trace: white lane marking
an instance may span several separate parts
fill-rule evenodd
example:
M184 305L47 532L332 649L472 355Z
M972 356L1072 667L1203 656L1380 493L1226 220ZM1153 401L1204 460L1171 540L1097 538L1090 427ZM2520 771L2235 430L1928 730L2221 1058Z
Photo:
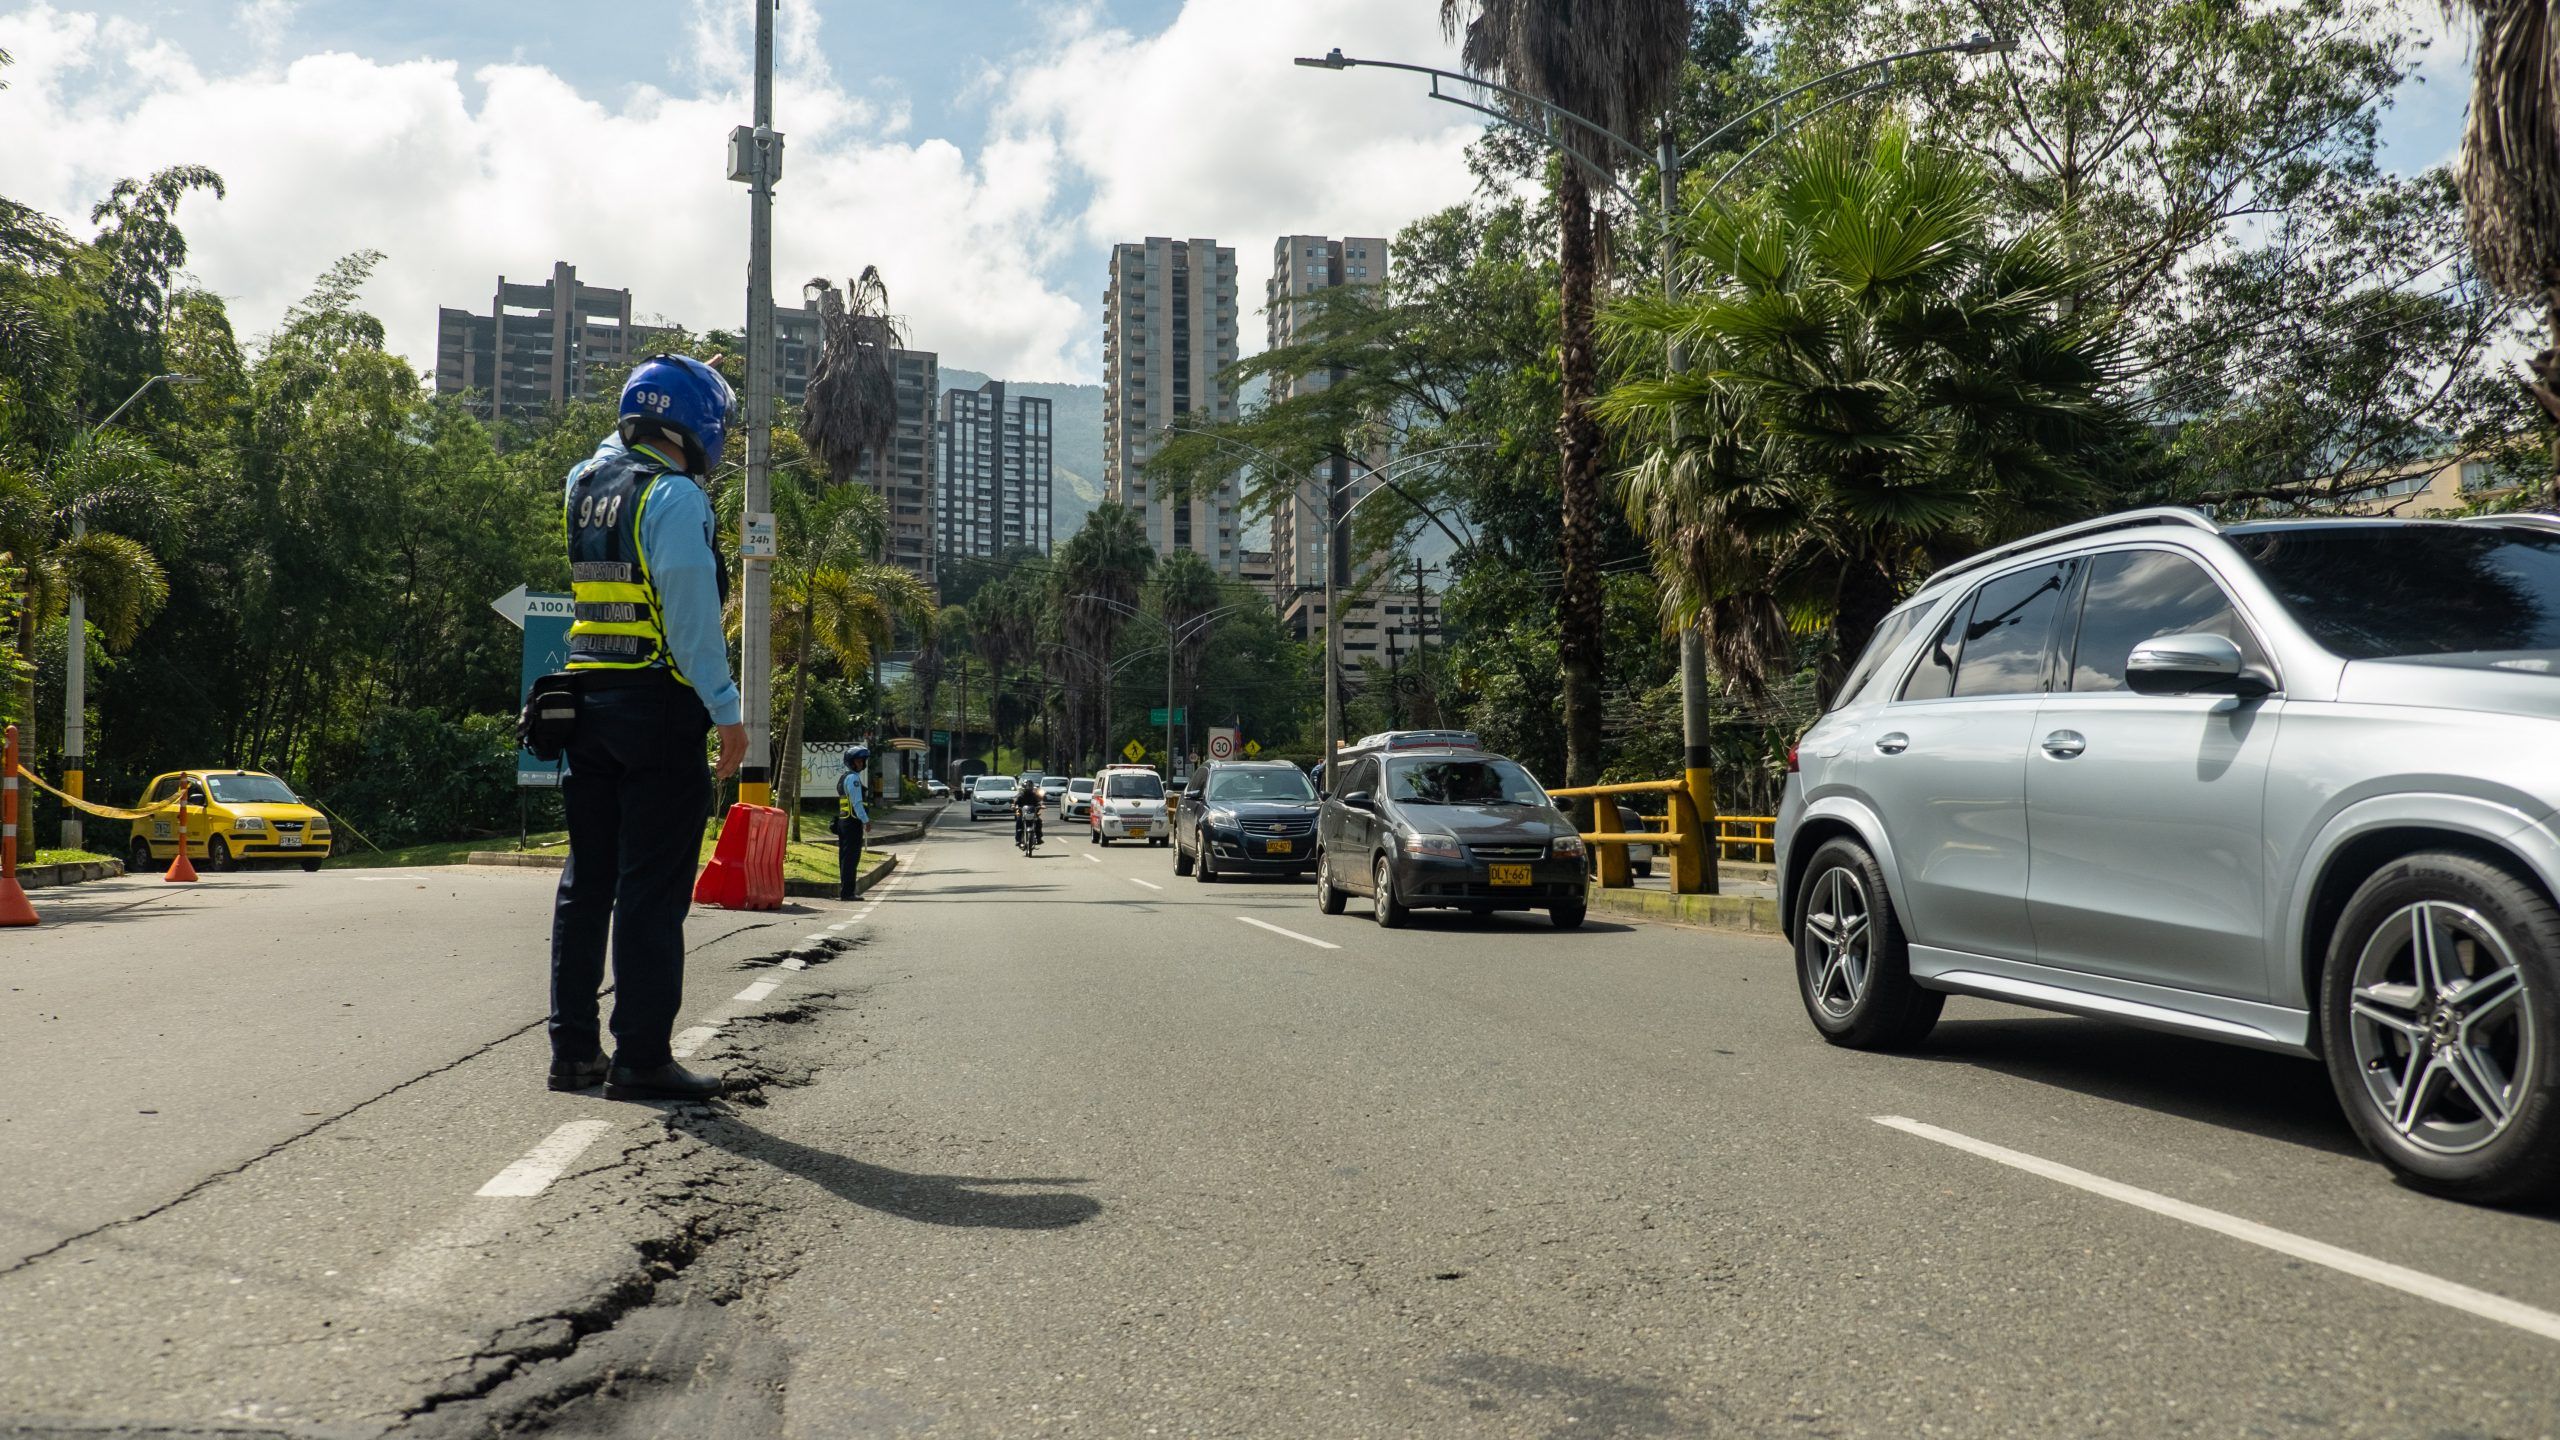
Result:
M760 1002L779 988L779 981L757 981L738 993L733 999L738 1002L751 1004Z
M1101 863L1099 857L1091 854L1087 854L1080 857L1091 863Z
M841 931L846 928L851 921L833 923L828 927L829 931Z
M813 944L821 942L828 938L824 931L804 936L804 944Z
M796 971L805 970L807 961L797 956L785 958L781 963L783 968Z
M2560 1315L2425 1273L2140 1188L1901 1116L1870 1116L1877 1123L2066 1185L2299 1259L2552 1340L2560 1340Z
M1235 918L1251 926L1291 938L1316 947L1331 950L1339 950L1341 946L1247 916L1236 916Z
M704 1045L717 1035L719 1027L715 1025L701 1025L685 1029L674 1037L671 1046L671 1052L674 1058L681 1059L690 1058Z
M569 1121L478 1189L478 1197L530 1197L540 1195L592 1142L613 1128L613 1122L604 1120Z
M1125 877L1130 879L1132 883L1142 886L1151 890L1162 891L1164 887L1155 883L1134 877Z
M509 1268L514 1262L497 1259L486 1251L523 1212L517 1207L468 1205L455 1219L422 1237L391 1262L376 1281L366 1287L369 1293L405 1303L423 1303L457 1286L458 1272L476 1264L496 1269Z

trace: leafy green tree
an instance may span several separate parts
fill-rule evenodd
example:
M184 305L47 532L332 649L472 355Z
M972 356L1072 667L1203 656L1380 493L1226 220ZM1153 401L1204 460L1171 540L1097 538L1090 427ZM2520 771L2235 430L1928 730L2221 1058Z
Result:
M1559 604L1559 646L1567 784L1593 784L1600 770L1603 653L1601 434L1591 408L1600 387L1593 333L1599 263L1594 241L1592 184L1606 181L1616 165L1599 137L1586 137L1554 171L1559 233L1559 364L1561 415L1557 428L1563 581ZM1672 100L1686 55L1692 15L1684 0L1441 0L1443 29L1462 34L1466 66L1624 136L1643 133Z
M33 657L37 632L60 618L73 591L84 595L90 621L113 650L127 648L168 597L167 576L147 545L128 532L148 528L158 506L163 467L145 443L122 430L88 433L38 467L0 453L0 546L18 574L15 653L22 663ZM36 717L32 669L21 669L11 690L10 719L27 726ZM87 524L87 534L74 537L75 521Z
M2460 176L2471 253L2484 279L2499 293L2540 305L2544 344L2534 359L2531 393L2549 419L2560 420L2560 89L2556 89L2550 60L2556 25L2550 7L2530 0L2464 0L2446 10L2468 10L2479 22L2474 85L2463 142ZM2560 510L2560 433L2554 434L2542 502Z
M2056 225L2006 229L1992 180L1977 163L1888 128L1871 140L1836 125L1791 144L1765 192L1692 220L1688 245L1707 282L1678 300L1629 297L1611 315L1620 342L1655 352L1676 337L1691 355L1684 374L1622 382L1602 409L1648 442L1624 481L1628 513L1650 541L1670 607L1705 618L1719 668L1753 686L1794 666L1789 620L1831 625L1834 673L1860 651L1913 575L1944 556L2079 514L2108 494L2131 430L2100 394L2115 356L2103 314L2062 308L2081 282Z
M1090 512L1082 528L1058 548L1049 585L1067 666L1073 754L1080 760L1107 743L1111 725L1112 664L1117 641L1157 555L1146 536L1139 512L1114 502L1105 502Z
M98 304L84 338L86 410L103 415L156 373L164 373L162 334L172 303L172 281L187 259L187 245L175 217L181 201L190 193L204 189L220 199L226 192L220 176L204 166L179 166L161 170L146 180L123 179L91 210L90 221L103 227L91 248L98 268L94 284Z

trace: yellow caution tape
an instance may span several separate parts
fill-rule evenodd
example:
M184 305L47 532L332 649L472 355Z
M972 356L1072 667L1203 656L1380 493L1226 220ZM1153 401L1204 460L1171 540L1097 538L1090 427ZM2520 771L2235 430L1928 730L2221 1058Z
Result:
M175 796L157 805L138 810L132 810L103 806L75 797L44 781L21 764L18 770L19 776L38 788L79 809L102 818L131 821L146 818L175 809L180 805L184 796Z

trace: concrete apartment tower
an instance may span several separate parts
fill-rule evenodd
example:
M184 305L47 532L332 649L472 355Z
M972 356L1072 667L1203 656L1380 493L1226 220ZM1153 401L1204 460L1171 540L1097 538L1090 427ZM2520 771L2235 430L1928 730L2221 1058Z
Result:
M1314 338L1319 316L1311 297L1334 288L1381 286L1388 273L1389 244L1384 238L1293 235L1275 241L1273 270L1266 284L1266 320L1268 347L1275 349ZM1344 503L1349 505L1370 487L1357 481L1367 470L1345 457L1303 477L1292 500L1278 509L1272 517L1273 586L1286 622L1303 640L1322 634L1328 489L1345 486ZM1375 650L1376 617L1364 615L1358 599L1358 577L1374 567L1355 558L1346 568L1341 587L1346 597L1346 655L1356 648ZM1269 399L1275 404L1323 391L1336 377L1320 373L1274 382ZM1385 463L1383 453L1359 457L1372 465Z
M897 418L895 436L887 450L867 453L857 473L881 496L887 507L889 524L884 559L930 581L934 575L938 456L936 399L940 392L937 353L896 348L892 353L896 374Z
M940 466L937 547L941 557L994 557L1011 548L1027 546L1046 554L1052 549L1053 444L1050 400L1009 395L1004 381L990 380L977 390L948 389L941 397L937 433Z
M439 309L435 390L438 395L473 395L472 408L484 417L518 417L542 413L572 399L611 398L618 393L623 373L644 349L648 333L634 328L631 291L581 285L574 265L555 261L549 280L535 284L513 283L500 275L488 314L447 307Z
M1238 358L1235 252L1208 239L1150 239L1115 246L1105 303L1104 485L1107 499L1138 509L1158 553L1185 548L1201 554L1222 574L1237 575L1242 560L1240 498L1235 480L1178 504L1154 495L1143 465L1163 446L1165 426L1234 420L1236 403L1217 377Z

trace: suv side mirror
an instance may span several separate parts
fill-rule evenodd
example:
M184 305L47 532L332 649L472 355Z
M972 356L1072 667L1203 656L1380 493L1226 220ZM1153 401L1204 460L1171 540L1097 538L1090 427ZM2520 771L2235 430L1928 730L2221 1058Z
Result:
M2156 638L2136 645L2127 660L2127 686L2137 693L2147 695L2231 694L2249 698L2266 695L2275 688L2269 676L2247 664L2238 645L2227 637L2207 632Z

